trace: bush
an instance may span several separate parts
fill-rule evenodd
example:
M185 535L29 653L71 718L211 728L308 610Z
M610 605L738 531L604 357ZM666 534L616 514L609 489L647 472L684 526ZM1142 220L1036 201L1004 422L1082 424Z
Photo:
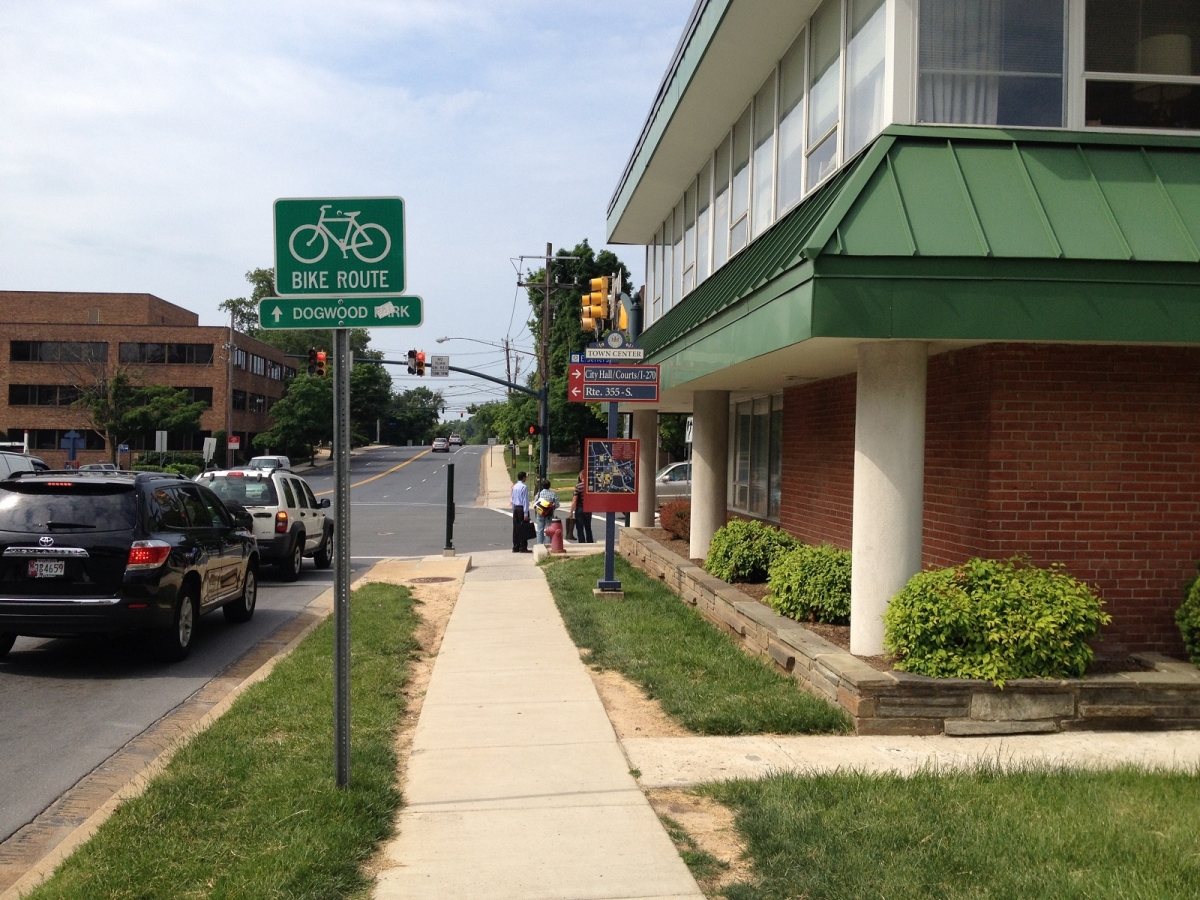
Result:
M704 567L710 574L728 582L760 583L766 580L771 564L778 555L798 547L799 543L787 533L757 521L733 520L718 530L713 537Z
M193 478L200 473L201 469L199 466L182 463L177 463L166 466L166 471L179 474L188 478Z
M1195 664L1200 666L1200 578L1192 580L1185 592L1185 599L1182 605L1176 612L1176 621L1179 628L1190 659Z
M980 678L1001 686L1009 679L1031 677L1059 678L1082 676L1094 656L1088 641L1112 618L1102 611L1102 603L1085 584L1071 577L1059 566L1042 570L1019 558L1003 561L975 559L957 567L917 573L891 602L885 615L885 647L898 658L897 669L938 677Z
M779 556L770 567L768 581L771 590L767 600L776 613L798 620L834 624L848 624L850 615L851 553L823 543L819 546L802 545Z
M690 540L690 500L679 500L663 504L659 512L660 524L662 528L670 533L675 539L684 540Z

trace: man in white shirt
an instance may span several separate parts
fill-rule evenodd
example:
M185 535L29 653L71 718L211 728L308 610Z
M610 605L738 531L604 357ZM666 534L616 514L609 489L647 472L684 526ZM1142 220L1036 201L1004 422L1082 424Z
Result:
M529 494L526 482L526 472L518 472L517 482L513 484L511 491L511 503L513 515L513 553L531 552L527 545L528 539L523 534L525 524L529 519Z

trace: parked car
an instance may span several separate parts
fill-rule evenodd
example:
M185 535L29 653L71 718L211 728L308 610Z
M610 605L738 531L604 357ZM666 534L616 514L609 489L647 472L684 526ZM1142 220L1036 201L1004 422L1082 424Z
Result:
M683 499L690 499L691 489L691 461L686 461L669 464L661 469L655 477L656 507L661 507L663 503Z
M30 456L29 459L33 467L34 471L40 472L49 471L50 467L46 462L39 457L34 456Z
M449 452L449 441L443 437L438 437L433 440L432 447L432 452Z
M328 498L317 500L307 482L284 468L263 469L248 468L208 471L197 476L196 481L209 488L231 509L248 513L261 561L275 563L285 581L295 581L300 575L303 557L311 557L317 569L326 569L332 564L334 523L325 511L331 506Z
M291 465L289 457L280 455L254 456L248 464L248 468L269 470L279 468L290 469Z
M463 439L460 435L455 433L450 435L448 440L449 446L463 446Z
M0 479L8 478L16 473L31 472L35 470L32 458L23 454L6 451L0 451Z
M148 632L161 656L174 661L186 657L192 648L198 617L220 607L232 623L250 620L256 604L259 555L245 519L240 522L211 491L176 474L97 472L28 474L0 481L0 658L9 652L17 636L56 637L127 632Z
M119 471L119 467L113 463L92 463L79 466L78 471Z

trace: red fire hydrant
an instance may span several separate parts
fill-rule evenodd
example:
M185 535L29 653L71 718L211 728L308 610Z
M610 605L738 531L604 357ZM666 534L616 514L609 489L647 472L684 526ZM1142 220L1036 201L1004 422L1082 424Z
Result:
M550 553L565 553L563 542L563 525L557 518L545 527L545 532L550 538Z

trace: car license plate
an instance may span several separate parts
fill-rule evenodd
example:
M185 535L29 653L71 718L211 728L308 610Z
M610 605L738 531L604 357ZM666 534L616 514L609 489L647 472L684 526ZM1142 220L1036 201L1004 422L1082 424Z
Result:
M61 560L32 560L28 562L28 577L33 578L39 578L62 577L65 573L65 561Z

